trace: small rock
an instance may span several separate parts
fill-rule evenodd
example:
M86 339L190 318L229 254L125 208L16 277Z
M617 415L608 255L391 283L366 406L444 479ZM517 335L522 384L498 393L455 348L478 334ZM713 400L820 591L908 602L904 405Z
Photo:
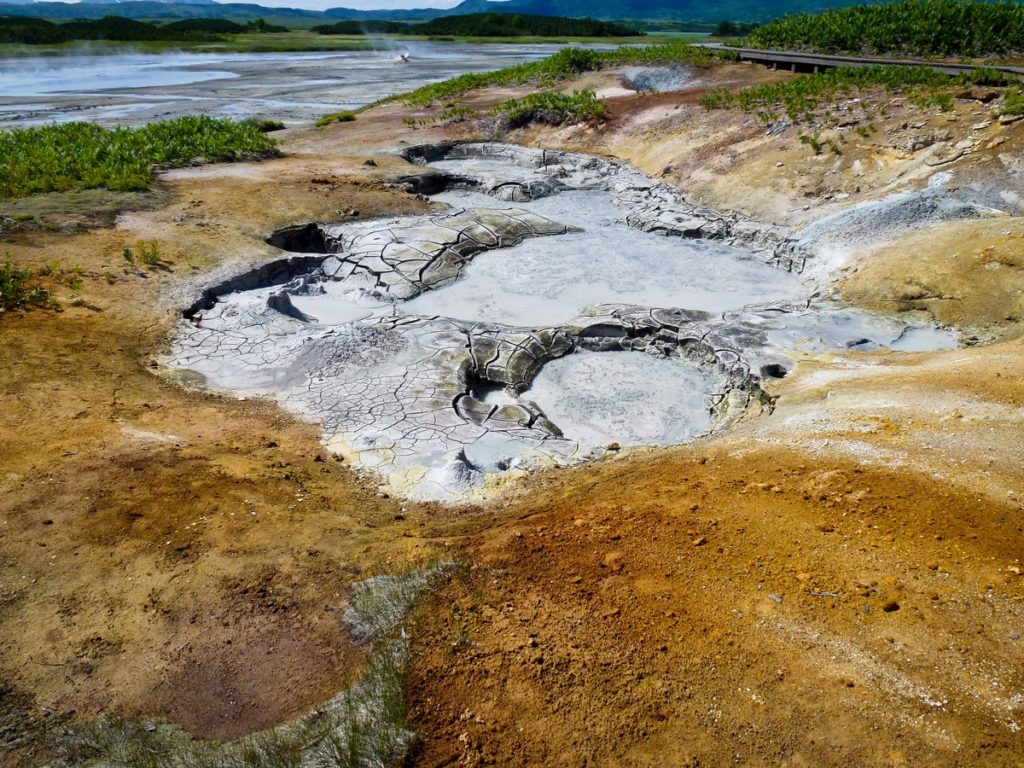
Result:
M606 445L606 450L611 451L620 451L620 444L617 442L613 442Z
M377 163L371 158L363 162L364 167L365 166L372 167L377 167Z
M619 551L611 551L603 559L602 564L614 572L622 571L623 565L623 554Z
M882 610L887 613L895 612L900 610L900 606L898 602L894 600L890 600L883 604Z
M699 547L707 544L708 539L704 536L700 536L692 541L692 546Z

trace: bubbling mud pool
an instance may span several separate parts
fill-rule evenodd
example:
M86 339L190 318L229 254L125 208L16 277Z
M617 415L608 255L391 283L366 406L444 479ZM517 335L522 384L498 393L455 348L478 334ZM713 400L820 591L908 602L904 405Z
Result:
M585 460L625 446L677 444L724 428L742 413L763 408L762 378L785 376L798 356L845 348L930 349L957 345L947 330L836 306L819 298L814 284L800 275L815 249L778 228L692 205L675 191L629 168L592 157L493 144L455 144L406 149L405 158L423 167L397 183L450 205L447 213L336 225L311 224L277 232L270 241L294 255L208 288L186 315L166 361L186 379L246 395L272 395L286 407L323 426L328 447L356 465L376 471L392 491L414 498L453 499L485 492L503 479L540 466Z

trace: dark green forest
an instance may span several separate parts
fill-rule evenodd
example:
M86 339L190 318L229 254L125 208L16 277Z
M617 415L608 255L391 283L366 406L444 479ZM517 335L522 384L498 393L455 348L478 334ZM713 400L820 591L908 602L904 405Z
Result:
M405 34L435 36L495 37L532 36L555 37L613 37L636 36L646 34L632 27L617 23L592 20L588 18L581 19L523 14L481 13L475 14L445 16L420 24L412 24L380 20L348 21L313 27L313 31L323 34Z
M1024 4L1013 2L979 2L975 0L902 0L894 3L883 3L831 10L815 14L797 14L766 23L750 33L749 42L758 47L777 49L798 49L834 53L900 54L919 56L948 56L967 57L1024 52Z
M313 26L310 31L327 35L391 34L397 34L408 33L411 25L407 23L382 20L352 20L339 22L333 24Z
M414 30L417 34L486 37L521 36L536 36L611 37L632 36L644 33L630 27L612 22L596 21L590 18L576 19L560 17L522 14L482 13L441 17L416 26Z
M114 16L109 16L96 20L82 20L57 23L33 17L9 17L0 17L0 43L17 43L35 45L80 41L95 41L102 40L136 42L159 41L190 41L219 40L221 35L248 32L260 32L287 31L282 27L275 27L258 21L242 24L222 19L188 19L161 25Z

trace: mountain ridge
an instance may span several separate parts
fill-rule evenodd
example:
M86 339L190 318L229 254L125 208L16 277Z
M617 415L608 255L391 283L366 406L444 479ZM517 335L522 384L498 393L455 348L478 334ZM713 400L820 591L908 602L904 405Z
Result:
M96 18L106 15L116 6L118 14L129 18L148 19L219 17L235 20L249 20L261 17L271 17L275 19L384 20L425 21L444 16L486 12L513 13L607 20L641 20L675 22L715 22L723 20L746 22L762 22L786 14L854 5L859 0L767 0L754 6L747 0L721 0L712 6L701 0L680 0L670 3L663 0L507 0L500 2L489 0L466 0L451 9L421 8L373 11L341 7L318 11L297 8L269 7L251 3L220 3L213 0L194 0L184 3L173 0L91 0L87 3L33 2L29 0L8 0L0 5L0 15L29 15L55 19Z

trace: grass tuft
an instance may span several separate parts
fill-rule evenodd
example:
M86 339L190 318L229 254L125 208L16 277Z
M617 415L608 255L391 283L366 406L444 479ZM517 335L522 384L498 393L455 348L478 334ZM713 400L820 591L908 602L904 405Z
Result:
M341 123L354 121L356 118L356 112L351 110L344 110L338 112L332 113L324 116L318 119L315 124L318 127L324 127L336 122Z
M1024 115L1024 89L1017 87L1007 89L1004 107L1001 112L1006 115Z

